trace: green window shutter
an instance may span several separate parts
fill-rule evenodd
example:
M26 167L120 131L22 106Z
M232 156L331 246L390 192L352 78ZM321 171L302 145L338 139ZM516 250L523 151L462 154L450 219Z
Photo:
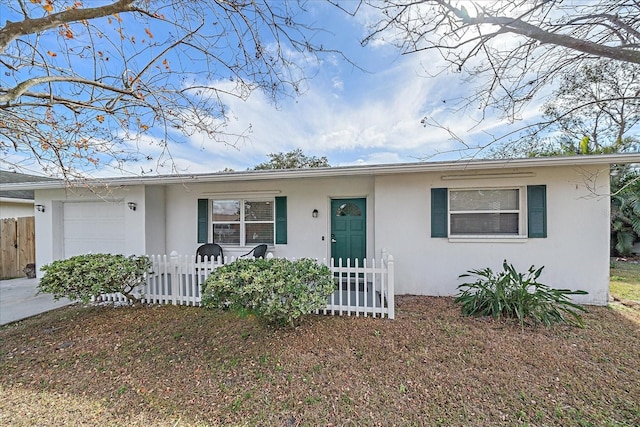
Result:
M208 215L209 199L198 199L198 206L197 210L198 214L197 227L197 238L198 243L208 243Z
M275 244L287 244L287 197L275 197Z
M448 213L447 211L448 201L447 202L448 192L447 188L431 188L431 237L448 237Z
M528 235L529 238L547 238L546 191L546 185L533 185L527 187L527 201Z

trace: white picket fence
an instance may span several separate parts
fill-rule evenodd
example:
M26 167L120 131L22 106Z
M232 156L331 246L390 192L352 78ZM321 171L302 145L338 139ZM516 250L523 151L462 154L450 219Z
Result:
M328 261L324 259L321 263L328 265L333 274L336 285L335 292L329 296L326 308L317 312L321 314L366 316L394 318L394 258L383 249L380 260L363 260L362 265L355 261L339 259L335 264L333 258ZM221 259L197 262L196 255L188 256L174 254L170 255L149 255L152 264L151 273L147 274L146 283L135 290L134 294L141 297L142 302L153 304L172 304L200 306L201 286L212 271L223 264ZM98 301L117 302L125 302L127 298L120 294L107 294L99 296ZM224 257L224 263L235 262L235 257Z

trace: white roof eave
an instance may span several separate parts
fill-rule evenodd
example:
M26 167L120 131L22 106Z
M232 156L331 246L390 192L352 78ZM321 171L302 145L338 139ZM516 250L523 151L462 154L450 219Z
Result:
M14 198L6 197L0 197L0 203L24 204L29 204L33 205L35 200L31 199Z
M490 160L468 160L433 162L347 166L322 168L225 172L201 174L166 175L150 177L131 177L99 178L76 182L50 181L2 184L4 190L24 190L54 189L70 187L116 187L136 185L183 184L219 182L250 181L284 179L317 178L347 176L366 176L428 172L454 172L539 167L624 164L640 163L640 153L624 154L591 155Z

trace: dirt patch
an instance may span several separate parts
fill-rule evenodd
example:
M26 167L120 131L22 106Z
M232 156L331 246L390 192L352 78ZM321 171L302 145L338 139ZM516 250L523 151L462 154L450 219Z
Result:
M104 307L69 307L0 328L0 425L283 425L444 425L477 426L506 425L634 425L640 417L640 319L635 311L590 306L583 329L559 325L552 328L523 329L515 323L462 317L450 298L404 296L397 298L397 320L347 317L312 316L296 329L277 330L263 325L254 318L239 318L229 313L182 306L108 308Z

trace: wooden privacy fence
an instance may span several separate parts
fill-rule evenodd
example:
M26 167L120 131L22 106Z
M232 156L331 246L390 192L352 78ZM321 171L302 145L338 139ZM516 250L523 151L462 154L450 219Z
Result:
M27 265L35 263L35 224L34 217L22 217L18 218L9 218L0 220L0 279L4 279L22 277L26 275L24 270Z
M349 259L344 261L340 259L335 263L333 257L328 264L326 259L321 262L329 267L334 277L335 291L328 298L326 309L316 311L321 314L366 316L394 318L394 258L384 251L380 259L364 260L360 266L357 259L353 264ZM140 296L142 302L154 304L174 304L199 306L201 299L201 287L210 273L222 264L222 259L196 262L196 256L166 255L151 255L152 272L148 274L145 285L135 290L135 294ZM99 301L127 301L121 294L110 294L100 296ZM224 264L236 261L235 257L224 257Z

